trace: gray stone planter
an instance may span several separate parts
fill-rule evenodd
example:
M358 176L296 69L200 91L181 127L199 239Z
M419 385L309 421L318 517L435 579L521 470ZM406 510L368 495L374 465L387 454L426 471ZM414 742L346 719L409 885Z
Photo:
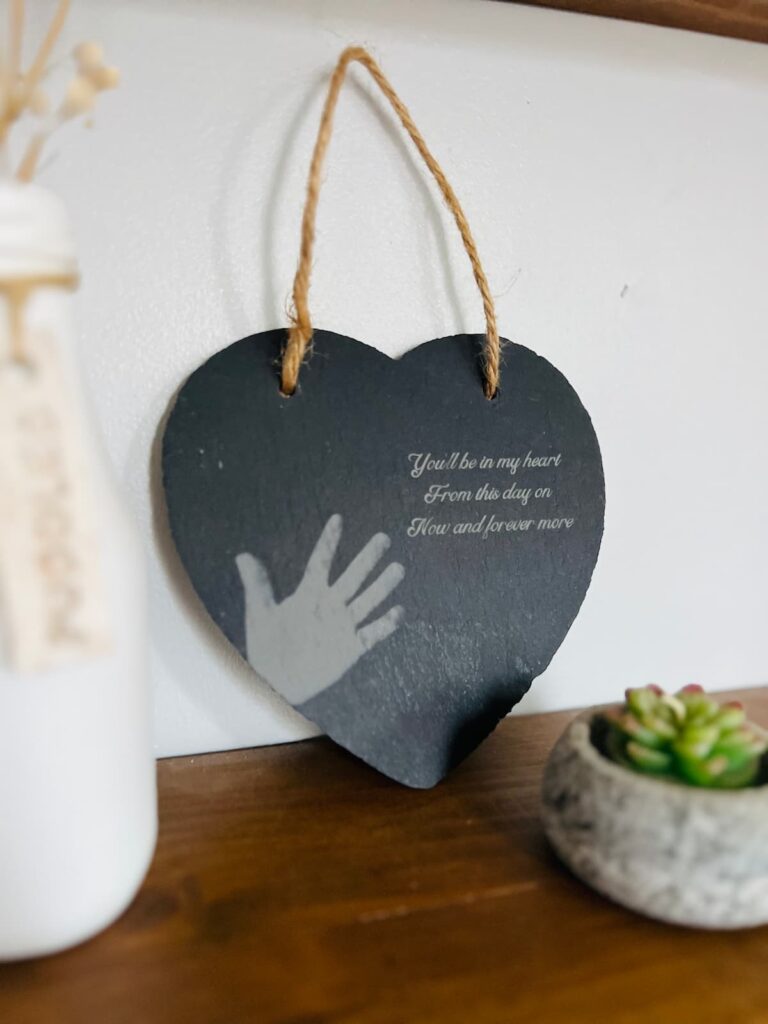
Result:
M696 788L644 776L608 761L592 742L594 712L589 711L572 722L559 739L548 760L543 782L543 818L546 832L559 857L580 879L615 901L648 916L677 924L705 928L742 928L768 923L768 785L730 792Z

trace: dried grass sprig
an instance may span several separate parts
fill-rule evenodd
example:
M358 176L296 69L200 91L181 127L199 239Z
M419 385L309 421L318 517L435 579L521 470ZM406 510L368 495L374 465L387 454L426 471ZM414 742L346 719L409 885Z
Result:
M16 174L19 181L30 181L35 174L43 148L55 130L66 122L90 113L94 106L98 93L115 87L119 81L119 70L106 64L103 49L99 43L90 41L77 44L72 53L76 71L57 110L51 114L51 104L40 84L50 68L50 61L70 9L70 0L60 0L29 68L26 72L22 72L22 51L25 17L25 0L11 0L9 10L9 45L7 54L3 55L1 70L2 80L0 116L0 147L6 148L10 129L26 112L41 119L41 125L28 142Z

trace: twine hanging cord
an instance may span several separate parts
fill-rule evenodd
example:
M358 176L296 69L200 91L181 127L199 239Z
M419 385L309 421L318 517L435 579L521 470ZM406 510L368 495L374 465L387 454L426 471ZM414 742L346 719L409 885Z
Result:
M354 62L363 64L391 105L437 183L458 227L483 302L486 324L486 332L483 354L484 391L488 398L494 398L499 386L500 343L494 304L467 219L453 190L442 169L430 151L407 109L375 61L366 50L360 47L350 47L342 53L331 78L311 162L301 229L300 257L294 280L292 324L282 356L281 389L285 395L292 395L296 390L301 363L311 342L313 331L308 304L316 216L323 165L332 133L334 113L348 66Z
M9 357L12 363L30 366L30 360L27 350L24 319L25 308L30 295L35 289L52 287L73 290L77 288L79 283L79 275L72 273L33 275L22 277L0 278L0 295L6 302L9 344Z

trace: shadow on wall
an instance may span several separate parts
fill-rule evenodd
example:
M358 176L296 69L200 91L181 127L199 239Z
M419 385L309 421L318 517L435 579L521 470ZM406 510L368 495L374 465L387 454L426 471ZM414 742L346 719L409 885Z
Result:
M238 286L240 268L236 263L226 230L228 207L236 190L231 188L232 170L248 160L248 147L254 136L260 116L259 111L234 134L229 151L222 155L222 177L209 217L212 258L218 288L223 296L226 319L216 346L246 336L270 321L287 324L286 302L291 282L277 279L275 254L280 210L289 169L303 163L308 173L311 149L298 146L299 137L313 139L321 100L327 89L330 63L326 61L299 97L294 115L285 125L278 156L265 189L255 192L256 202L250 211L237 210L240 218L252 212L254 282L258 303ZM161 450L166 421L183 381L179 381L177 391L170 397L154 433L147 468L152 520L152 535L159 562L174 597L193 630L194 640L209 647L219 665L222 686L235 686L245 698L273 703L295 718L298 733L311 727L262 681L237 654L208 615L193 588L177 554L168 523L162 481ZM397 150L420 199L425 229L433 236L445 293L458 329L464 326L450 260L450 247L456 245L454 225L445 218L440 194L383 98L372 93L376 86L358 81L354 73L347 80L346 89L365 104L374 125L378 124ZM186 696L226 729L232 712L228 705L220 712L209 683L201 685L190 671L190 652L178 652L159 635L155 639L160 652L176 677L185 680ZM305 195L301 189L295 196L297 226ZM260 311L259 322L254 324L254 305ZM296 233L296 258L300 239Z
M330 66L314 76L312 84L303 94L292 117L286 124L278 157L259 205L264 210L260 222L255 215L251 233L254 240L254 289L261 291L258 304L251 303L238 285L241 268L235 264L224 225L228 223L228 207L237 191L231 188L231 168L241 166L248 160L248 142L256 121L243 127L243 133L233 135L232 143L222 162L224 174L211 210L210 229L217 280L228 314L233 341L251 334L257 329L269 329L289 323L291 279L278 280L276 273L278 220L285 205L282 201L285 187L295 187L288 171L298 164L308 173L312 149L298 149L298 138L305 137L313 139L319 115L319 99L326 94ZM460 243L455 225L447 220L440 194L428 171L407 139L395 115L384 98L373 94L370 87L358 78L367 72L352 67L343 86L365 104L373 123L383 131L401 157L409 178L419 196L423 219L420 229L432 236L443 282L443 291L451 311L454 333L465 333L469 330L458 295L450 254ZM300 240L298 226L305 198L303 186L295 193L296 225L295 252L298 261ZM333 142L325 165L328 173L333 173ZM249 310L255 306L260 310L257 324ZM345 117L343 106L336 119ZM318 324L330 329L333 325Z
M222 225L227 223L227 205L231 200L230 173L222 180L210 216L214 266L228 316L222 334L231 333L231 342L248 335L271 318L280 324L288 321L286 302L291 281L277 281L274 256L280 199L289 167L302 160L308 169L311 151L297 152L297 141L308 122L317 119L317 100L326 93L328 78L327 69L317 75L299 101L293 118L287 123L280 152L260 206L264 206L260 226L255 216L252 234L258 251L253 261L260 274L254 277L254 287L260 290L260 324L254 324L247 295L237 285L238 271ZM300 726L307 727L304 719L257 677L231 646L208 615L191 584L177 554L169 528L162 481L162 441L167 419L184 382L180 380L176 391L169 400L153 437L148 469L153 538L160 563L169 580L172 593L190 619L202 642L208 643L220 662L222 674L242 691L261 701L271 700L285 707ZM399 152L421 200L426 225L435 240L445 291L457 326L464 326L450 260L450 247L456 244L453 224L445 221L441 197L417 154L411 148L388 106L351 75L345 87L357 95ZM247 159L247 149L257 116L252 124L245 124L221 162L225 170ZM216 702L210 700L210 689L200 690L191 679L186 686L187 696L203 707L208 715L216 715ZM303 205L303 191L296 194L297 216ZM177 666L179 679L189 677L184 665ZM179 658L166 648L163 655L173 663ZM224 711L220 722L226 728L228 713ZM297 259L299 240L296 236Z

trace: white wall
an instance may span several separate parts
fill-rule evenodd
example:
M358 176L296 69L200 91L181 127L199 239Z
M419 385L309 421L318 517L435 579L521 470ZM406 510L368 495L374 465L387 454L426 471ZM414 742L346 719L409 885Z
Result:
M594 582L570 636L522 706L527 711L608 700L628 685L653 680L672 685L693 679L717 687L764 683L768 676L766 474L768 339L768 47L478 0L249 2L78 0L68 37L100 37L125 74L122 88L104 101L93 132L77 131L59 145L40 178L68 200L78 226L84 276L78 307L85 371L112 458L144 532L150 565L158 753L169 754L299 738L311 729L242 666L190 600L184 581L174 578L153 527L149 458L159 421L181 380L213 351L242 336L282 324L295 260L303 185L326 78L337 54L350 41L368 44L402 94L464 203L494 290L503 334L537 350L565 371L590 410L603 448L608 500L605 539ZM433 187L359 69L341 103L321 206L312 301L317 324L366 340L395 355L430 337L482 329L481 311L461 246ZM38 0L35 18L51 8Z

